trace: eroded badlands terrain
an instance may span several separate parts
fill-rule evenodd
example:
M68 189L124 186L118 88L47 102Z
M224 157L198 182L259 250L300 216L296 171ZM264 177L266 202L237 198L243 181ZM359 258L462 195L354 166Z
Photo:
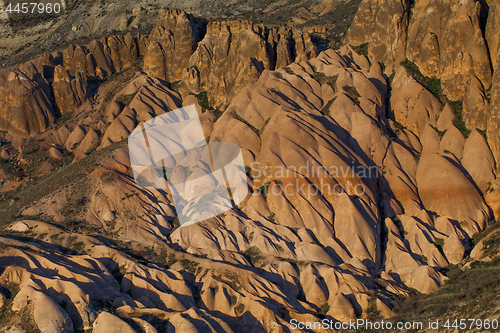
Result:
M359 318L394 318L400 300L416 294L432 295L453 281L449 270L475 270L481 261L496 264L498 236L496 229L483 233L500 215L500 182L496 179L499 156L500 83L498 29L500 10L495 1L387 1L363 0L341 48L321 50L315 30L286 26L269 27L245 21L203 20L181 10L165 10L148 34L115 34L40 55L32 60L0 70L1 187L0 286L0 332L288 332L290 319L311 323L325 318L340 321ZM179 227L170 192L143 188L136 183L131 170L127 137L138 125L168 111L195 103L207 142L233 142L242 148L251 195L236 209L197 224ZM324 9L335 10L336 2L324 2ZM173 170L177 177L187 177L185 170ZM482 311L486 319L495 315Z

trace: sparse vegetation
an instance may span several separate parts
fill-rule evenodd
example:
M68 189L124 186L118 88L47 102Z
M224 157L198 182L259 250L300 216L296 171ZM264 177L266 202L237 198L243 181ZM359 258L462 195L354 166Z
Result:
M317 311L317 314L320 319L326 318L325 317L328 312L330 308L329 304L328 303L324 303Z
M194 274L196 273L196 269L199 264L197 262L187 259L181 259L180 262L183 268L188 272L192 274Z
M440 253L444 255L444 251L443 249L444 243L444 239L436 237L434 241L434 245L437 247L440 252Z
M190 93L190 94L195 96L198 100L198 104L205 110L209 110L212 112L213 116L213 121L214 123L221 117L224 112L219 109L220 108L215 108L210 105L209 100L207 93L207 91L203 91L197 94Z
M485 90L485 97L488 102L491 103L491 97L492 83L489 88Z
M176 230L176 229L180 227L180 221L178 217L176 217L172 222L172 228L171 233Z
M137 94L139 91L138 89L137 91L131 94L127 95L122 95L117 98L117 102L118 102L124 105L125 106L129 106L131 102Z
M172 82L171 81L170 86L169 84L171 90L178 92L178 88L181 83L180 79Z
M259 248L255 246L250 246L244 253L244 254L254 266L255 266L263 260L265 258L261 255L261 252Z
M240 303L235 307L235 309L234 310L237 316L241 316L244 312L245 308L244 304Z
M361 96L357 90L354 86L350 86L346 85L347 86L343 86L342 88L351 99L358 105L360 105L359 98Z
M285 72L291 75L295 75L294 71L289 67L284 67Z
M367 319L368 319L373 321L381 319L380 312L377 307L377 302L378 298L374 292L373 292L369 294L370 298L368 302L368 310L367 308L366 313Z
M336 96L330 100L320 111L322 114L326 115L330 115L330 108L334 101L336 100L337 96Z
M486 130L482 130L478 128L476 128L476 131L480 134L485 138L486 141L487 139L487 132Z
M433 129L437 132L440 139L442 139L445 134L446 134L447 130L447 129L443 131L437 130L439 129L431 125Z
M351 44L351 48L359 55L360 55L364 56L368 58L368 48L369 44L367 43L366 43L356 46L352 46Z
M336 85L338 77L338 75L330 76L325 75L325 74L320 72L314 71L313 78L317 81L322 84L327 84L332 87L333 91L337 91Z
M277 79L282 79L284 78L282 74L283 73L277 72L279 71L274 71L273 73L274 77L279 78Z
M108 185L116 183L117 181L116 175L112 172L108 171L104 171L99 177L102 183Z
M212 110L212 108L209 103L207 92L208 91L204 91L197 94L194 94L198 101L198 104L204 109L208 110Z
M480 262L473 262L470 269L461 269L455 265L451 265L442 270L442 271L449 279L444 286L429 295L421 294L415 291L411 291L411 296L407 298L400 298L394 310L398 316L395 320L410 320L418 318L435 318L444 317L452 319L457 318L479 318L481 314L488 311L483 304L493 304L500 290L500 286L498 282L498 276L500 273L500 260L497 258L492 261L486 263Z
M259 188L259 189L261 193L264 197L267 197L269 187L271 184L271 182L267 182L263 185Z
M231 287L234 291L238 292L240 291L242 287L240 283L239 277L236 273L226 271L221 275L212 274L212 278Z
M265 128L269 122L271 118L268 118L265 122L263 126L259 131L258 134L261 135L263 134Z
M259 130L254 126L249 123L249 122L244 119L239 115L238 115L236 111L232 111L231 114L233 117L234 118L242 122L251 128L256 134L260 134L260 130Z
M440 79L434 79L424 76L420 71L417 65L410 61L411 60L406 59L400 63L406 68L408 74L412 76L436 97L441 104L442 109L446 104L449 104L455 116L453 122L454 126L458 128L462 133L466 139L470 133L470 130L468 130L463 119L463 105L462 101L452 101L447 98L442 91Z

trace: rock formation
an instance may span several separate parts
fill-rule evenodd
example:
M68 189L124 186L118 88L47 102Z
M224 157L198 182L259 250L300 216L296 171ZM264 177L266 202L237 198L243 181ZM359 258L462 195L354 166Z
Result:
M491 72L479 14L471 1L438 5L432 1L417 2L412 9L405 2L364 0L342 49L318 52L308 32L286 28L270 28L242 21L211 21L202 33L199 20L181 11L167 10L149 36L112 36L44 55L20 66L0 72L0 130L1 157L0 214L3 230L0 242L1 286L20 290L0 298L9 314L5 329L21 329L24 315L41 331L146 332L166 331L207 332L286 331L291 319L314 322L322 318L343 321L371 316L391 317L396 295L408 296L411 288L428 295L447 282L443 267L461 264L471 250L471 239L500 216L500 186L495 169L499 159L498 130L499 73ZM176 108L195 104L207 142L231 142L241 147L250 194L237 208L190 226L179 226L170 189L145 189L134 181L126 138L139 125ZM463 100L464 112L460 118L454 99ZM437 78L446 97L431 88ZM449 37L450 28L460 29L461 33ZM491 104L486 85L492 80ZM366 54L357 47L368 41Z

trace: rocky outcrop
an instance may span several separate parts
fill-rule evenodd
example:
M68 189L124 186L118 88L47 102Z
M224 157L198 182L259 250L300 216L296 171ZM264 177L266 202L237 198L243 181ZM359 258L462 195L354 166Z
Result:
M407 1L397 0L384 1L376 0L363 0L360 5L358 11L345 39L345 43L354 46L359 46L367 43L368 55L372 62L383 62L388 68L389 76L394 65L403 61L405 52L408 21L408 6Z
M167 10L162 16L148 38L148 45L144 61L144 69L149 75L172 82L180 80L190 58L196 48L196 41L193 24L193 18L183 11L177 10Z
M87 99L87 87L86 76L80 72L76 72L75 77L71 77L69 71L59 64L54 71L54 77L52 86L56 103L61 114L64 114L68 112L73 111Z
M467 140L466 140L463 152L463 156L461 163L473 180L482 193L486 193L490 187L492 182L495 178L495 161L488 145L484 137L480 133L475 130L471 134Z
M487 0L482 2L481 3L481 7L485 9L481 12L487 14L487 18L483 17L482 16L483 22L486 20L485 38L487 42L493 69L497 68L498 62L497 55L497 51L500 46L500 39L497 32L498 26L500 26L500 5L497 1L491 0ZM486 3L487 7L483 4Z
M455 165L452 159L435 154L423 154L420 160L417 172L417 183L420 197L425 208L430 211L434 212L439 216L444 216L460 222L463 229L470 235L472 235L485 229L486 224L490 220L489 209L485 203L479 191ZM460 202L459 207L454 203Z
M478 78L484 88L490 87L492 74L488 50L485 43L480 26L479 11L480 3L472 0L458 2L454 1L439 1L429 0L415 2L408 30L407 57L418 66L423 74L432 78L440 78L444 93L452 100L463 100L466 94L470 79L474 76Z
M489 144L496 162L496 167L498 171L500 163L500 138L498 134L500 131L500 65L497 61L497 65L494 72L493 80L491 90L491 99L490 114L488 119L487 128L487 136ZM500 46L497 51L497 60L500 58Z
M116 316L107 312L103 312L99 314L99 315L93 325L93 332L98 333L122 333L120 332L127 333L136 333L136 331L129 325Z
M199 82L199 91L207 91L211 104L218 106L227 105L246 85L256 82L262 72L266 69L273 69L279 66L284 66L296 61L305 60L316 56L317 52L309 34L301 31L293 31L284 28L278 29L271 29L243 21L237 21L225 22L209 22L205 37L199 44L197 49L191 57L188 64L191 75L186 77L188 86L191 81Z
M395 120L402 125L418 135L422 135L425 127L428 124L436 127L441 110L440 102L424 87L406 72L405 68L401 66L397 70L393 82L393 89L391 97L391 104L393 115Z
M55 120L55 113L50 101L50 95L47 94L46 83L41 85L38 81L45 81L39 74L35 74L36 79L33 80L21 71L17 70L4 70L0 72L0 129L19 136L26 137L44 131Z

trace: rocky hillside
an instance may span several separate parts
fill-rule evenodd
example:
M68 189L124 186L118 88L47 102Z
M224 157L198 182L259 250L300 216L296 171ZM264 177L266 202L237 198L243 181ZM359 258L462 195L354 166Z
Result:
M148 35L164 10L174 8L186 11L195 16L201 25L206 25L207 20L240 20L277 27L284 25L295 28L304 29L314 34L315 42L324 49L329 45L336 48L340 46L362 0L273 0L269 1L255 0L236 0L228 2L213 0L200 1L194 0L143 0L139 1L119 0L102 0L98 1L66 0L60 1L61 9L59 13L44 14L24 14L13 11L9 12L4 11L10 2L15 7L19 0L0 2L0 37L3 41L0 45L0 65L9 66L30 60L43 53L62 50L71 44L84 44L101 37L119 34L124 35L129 32ZM53 1L43 0L37 3L53 3Z
M427 315L425 301L444 308L432 315L474 316L444 305L458 300L457 279L468 280L496 265L496 220L500 218L500 183L496 178L500 156L497 127L500 49L494 34L500 13L490 1L354 1L268 4L266 16L249 18L257 22L230 19L243 13L244 4L234 2L229 19L203 19L178 9L163 11L150 29L126 31L108 34L60 48L18 52L21 58L38 55L0 71L0 218L2 230L0 241L0 332L289 332L291 319L303 322L356 319L417 318ZM195 103L207 142L234 142L241 147L252 194L236 209L200 223L180 227L169 191L142 188L133 180L126 138L138 125L168 111ZM298 6L323 19L358 7L342 48L324 50L317 31L332 43L328 29L307 28L307 21L298 21ZM264 20L279 14L288 25L268 25ZM95 8L96 2L68 3L68 8ZM497 292L495 285L486 283L476 295ZM102 20L104 32L112 20ZM283 7L295 12L286 17ZM473 289L473 283L458 286ZM218 6L211 15L220 15Z

